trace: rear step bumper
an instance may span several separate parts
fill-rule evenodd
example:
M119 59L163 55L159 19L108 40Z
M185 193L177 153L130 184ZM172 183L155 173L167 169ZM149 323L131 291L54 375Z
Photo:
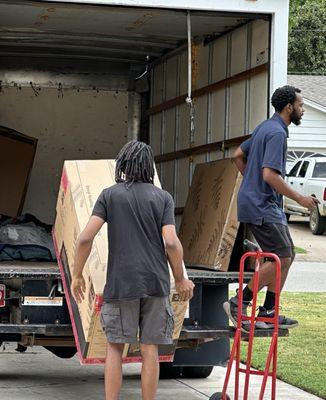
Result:
M35 262L24 262L20 261L6 262L1 261L0 264L0 278L4 279L19 278L34 278L38 279L47 278L55 278L60 279L61 277L57 263ZM191 266L187 265L187 272L190 279L197 283L218 284L220 285L225 284L229 284L238 282L239 275L238 272L224 272L197 268L200 266ZM252 276L252 272L246 272L244 275L244 280L249 281Z
M72 328L70 324L65 325L45 324L0 324L0 334L17 334L28 335L33 334L49 336L73 336ZM180 335L179 340L209 339L214 340L222 338L230 338L234 337L236 331L234 327L214 327L214 328L206 326L183 326ZM272 329L265 330L261 329L255 329L255 337L270 337L274 334ZM288 330L280 329L279 332L279 336L288 336L289 334ZM242 336L245 340L249 335L243 332L242 331Z
M58 267L56 263L40 262L27 262L19 261L5 262L1 261L0 264L0 278L4 279L23 278L27 279L32 278L40 279L51 278L60 279L60 272Z
M72 328L70 324L65 325L47 324L0 324L0 335L11 334L29 335L32 334L50 336L73 336Z

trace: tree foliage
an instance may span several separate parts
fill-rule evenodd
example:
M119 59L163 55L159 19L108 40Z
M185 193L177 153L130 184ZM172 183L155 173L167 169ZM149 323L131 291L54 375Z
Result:
M326 0L290 0L289 42L289 53L288 68L290 73L306 74L315 74L326 75Z

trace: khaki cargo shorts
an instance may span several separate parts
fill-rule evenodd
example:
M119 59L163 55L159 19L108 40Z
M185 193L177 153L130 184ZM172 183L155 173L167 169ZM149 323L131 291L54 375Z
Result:
M139 342L142 344L172 344L172 336L174 328L174 319L169 297L149 297L131 300L113 300L103 304L101 311L101 323L106 335L108 343L126 343L130 344Z

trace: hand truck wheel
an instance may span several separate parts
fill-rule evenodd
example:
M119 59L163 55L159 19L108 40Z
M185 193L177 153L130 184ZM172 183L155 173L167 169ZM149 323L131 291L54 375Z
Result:
M223 398L223 396L222 392L217 392L213 394L209 399L210 400L222 400ZM226 396L226 400L230 400L230 398L227 394Z

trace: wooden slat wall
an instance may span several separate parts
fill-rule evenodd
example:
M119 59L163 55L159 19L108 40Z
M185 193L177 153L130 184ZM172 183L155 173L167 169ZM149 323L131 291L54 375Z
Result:
M150 142L153 147L162 186L173 195L177 207L180 213L185 204L194 169L196 164L226 157L230 155L230 145L239 143L237 138L251 133L255 126L268 116L268 86L269 22L264 20L256 20L229 33L211 42L205 46L199 45L193 46L192 86L195 111L195 130L192 137L190 130L190 110L184 101L187 90L187 55L186 51L154 67L151 77L151 106L148 112L150 119ZM180 154L179 150L186 150L194 147L199 150L193 154ZM215 149L209 146L203 153L199 146L219 142ZM224 140L226 145L223 151ZM179 223L181 217L177 217Z

